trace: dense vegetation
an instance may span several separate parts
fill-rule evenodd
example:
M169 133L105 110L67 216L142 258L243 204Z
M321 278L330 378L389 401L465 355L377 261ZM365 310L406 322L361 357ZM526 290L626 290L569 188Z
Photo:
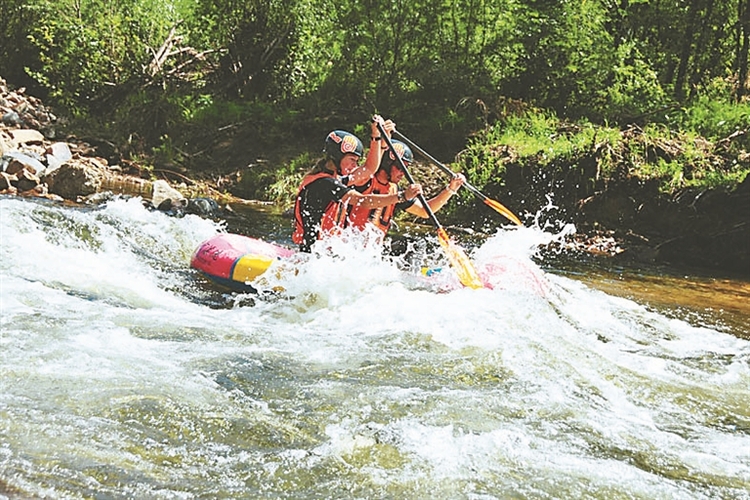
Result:
M737 184L748 172L750 109L746 104L750 18L747 2L740 0L449 0L263 0L0 0L0 75L69 113L71 129L114 143L120 154L156 166L222 175L272 153L284 153L290 158L319 149L321 136L333 126L365 134L364 124L374 111L395 119L404 132L440 157L451 157L461 149L463 167L478 187L501 180L508 156L554 165L598 150L601 169L608 174L624 163L639 176L659 178L664 189ZM252 195L283 198L308 158L304 157L244 171L245 184L263 188Z

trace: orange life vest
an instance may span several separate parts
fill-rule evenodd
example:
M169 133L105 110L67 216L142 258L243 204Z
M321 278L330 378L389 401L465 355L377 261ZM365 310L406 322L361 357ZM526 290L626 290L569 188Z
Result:
M294 214L295 212L295 226L292 237L293 242L301 245L304 241L304 226L301 211L301 194L303 189L311 183L318 179L328 177L335 178L334 174L327 172L322 172L314 174L309 174L302 180L295 203ZM332 232L336 227L343 227L346 213L345 206L341 201L332 201L326 206L320 225L320 229L318 235L318 239L324 234Z
M395 209L395 204L384 207L369 209L361 206L351 205L348 211L346 225L362 230L364 230L368 222L369 223L381 230L384 234L388 232ZM389 182L385 184L380 183L376 177L373 177L362 194L393 194L397 193L397 185Z

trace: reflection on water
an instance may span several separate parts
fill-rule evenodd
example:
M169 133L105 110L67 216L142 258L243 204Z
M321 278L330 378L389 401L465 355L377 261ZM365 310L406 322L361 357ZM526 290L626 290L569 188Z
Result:
M612 295L628 298L647 305L662 314L687 321L695 325L712 327L750 340L750 282L739 278L711 277L688 271L680 274L678 270L658 267L644 268L625 268L613 265L608 268L588 263L567 263L563 267L553 268L553 272L570 277Z
M444 268L438 284L418 280L397 261L382 259L374 249L335 247L335 257L324 252L297 263L296 273L274 273L271 285L281 284L287 293L262 297L231 295L211 288L187 263L198 244L224 228L285 243L290 223L275 212L242 214L224 224L188 216L179 219L144 210L138 202L120 200L95 209L80 210L0 196L0 498L433 498L735 499L750 498L750 344L747 340L747 283L583 266L554 266L546 274L531 260L537 246L552 237L535 229L498 231L471 252L478 268L497 272L495 290L450 289L450 271L439 253L427 251L423 257Z

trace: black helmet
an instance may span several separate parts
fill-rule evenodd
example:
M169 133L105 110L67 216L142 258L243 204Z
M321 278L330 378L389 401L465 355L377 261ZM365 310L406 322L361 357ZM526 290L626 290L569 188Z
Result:
M348 132L341 130L334 130L328 134L325 141L324 152L338 165L345 154L352 153L360 157L363 155L363 144L356 136Z
M407 166L414 162L414 158L413 151L403 142L396 140L392 140L393 147L398 155ZM392 164L398 164L396 158L393 153L389 148L387 153L383 155L380 165L380 169L387 169Z

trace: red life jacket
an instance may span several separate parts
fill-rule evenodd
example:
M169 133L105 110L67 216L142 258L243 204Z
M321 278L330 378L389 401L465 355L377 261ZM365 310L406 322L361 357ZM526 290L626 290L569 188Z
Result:
M309 174L302 180L295 203L294 214L295 212L295 225L292 237L293 242L301 245L304 241L304 227L301 212L301 194L303 189L308 185L316 180L326 177L335 178L334 174L327 172L322 172L314 174ZM331 201L325 209L320 225L319 238L324 234L333 232L337 227L343 227L346 213L345 206L341 201Z
M353 205L349 207L346 225L362 230L364 230L368 222L378 228L385 234L388 230L395 211L395 204L384 207L369 209L361 206ZM395 194L397 191L397 185L389 182L385 184L380 183L376 177L373 177L362 194Z

